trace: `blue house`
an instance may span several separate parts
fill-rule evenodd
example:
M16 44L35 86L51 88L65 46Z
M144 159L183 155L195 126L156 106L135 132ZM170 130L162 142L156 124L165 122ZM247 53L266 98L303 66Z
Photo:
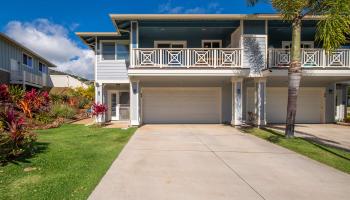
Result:
M94 51L96 56L95 70L96 92L96 102L108 104L109 111L98 120L103 121L124 120L133 125L152 123L228 123L239 126L243 123L253 123L259 125L270 123L284 123L286 116L288 81L288 68L290 60L291 34L291 25L282 20L281 16L276 14L259 14L253 15L226 14L110 14L116 32L81 32L77 33L84 43ZM328 54L315 39L316 25L320 16L306 16L302 24L302 79L298 102L297 123L329 123L344 119L346 111L346 81L350 81L350 49L342 48Z

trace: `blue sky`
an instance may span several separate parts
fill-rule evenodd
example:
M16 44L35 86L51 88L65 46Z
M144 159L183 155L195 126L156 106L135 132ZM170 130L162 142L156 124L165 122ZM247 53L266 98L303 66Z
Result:
M114 31L114 28L109 18L108 13L129 13L215 13L273 13L274 11L268 1L261 3L254 7L248 7L244 0L147 0L145 1L131 0L48 0L9 0L1 3L0 12L0 30L22 43L47 57L60 66L61 70L72 69L73 72L91 78L92 74L87 72L92 66L76 68L80 65L91 65L92 61L91 54L73 33L76 31ZM67 44L64 47L73 49L70 55L58 51L65 49L56 45L57 49L46 49L38 43L50 45L49 41L54 41L58 44ZM60 55L55 57L56 53Z

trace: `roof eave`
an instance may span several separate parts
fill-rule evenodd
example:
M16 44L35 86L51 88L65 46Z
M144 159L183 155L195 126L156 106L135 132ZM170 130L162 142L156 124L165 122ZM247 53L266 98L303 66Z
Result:
M109 15L112 20L113 21L117 19L120 20L239 20L243 19L250 20L277 20L282 19L282 15L278 14L109 14ZM315 20L323 18L320 16L309 15L304 17L304 20Z

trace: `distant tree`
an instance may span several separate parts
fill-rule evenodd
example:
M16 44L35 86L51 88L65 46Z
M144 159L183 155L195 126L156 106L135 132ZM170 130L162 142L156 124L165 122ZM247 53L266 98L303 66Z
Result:
M291 61L288 70L288 100L286 122L285 137L294 137L295 120L297 109L297 99L300 83L302 73L301 72L301 35L302 19L307 15L321 15L322 17L317 24L316 37L316 41L323 43L323 47L329 52L339 47L346 42L347 37L350 33L350 0L271 0L269 1L276 10L282 15L283 19L291 23L292 31ZM247 0L248 5L253 6L260 1L258 0Z

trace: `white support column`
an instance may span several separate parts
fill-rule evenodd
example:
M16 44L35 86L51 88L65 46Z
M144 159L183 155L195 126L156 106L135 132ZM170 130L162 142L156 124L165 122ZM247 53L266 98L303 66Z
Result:
M255 81L255 124L260 127L261 126L265 126L266 124L266 78L256 78Z
M140 124L140 86L139 81L131 81L130 84L130 125L133 126L139 126Z
M138 22L136 21L131 21L130 41L130 53L131 67L134 67L135 63L136 65L135 60L136 60L138 55L134 53L137 53L132 49L138 48L139 44L139 37Z
M103 84L98 82L96 82L95 85L95 103L101 103L99 104L103 103L103 97L104 99L103 94L104 96L103 91L104 93L103 88ZM102 116L96 117L96 122L99 123L105 122L105 117L104 115Z
M232 115L231 124L234 126L238 126L242 125L243 121L242 119L243 115L242 109L243 103L242 105L243 89L243 78L240 78L236 77L238 78L233 78L231 79L232 85Z

